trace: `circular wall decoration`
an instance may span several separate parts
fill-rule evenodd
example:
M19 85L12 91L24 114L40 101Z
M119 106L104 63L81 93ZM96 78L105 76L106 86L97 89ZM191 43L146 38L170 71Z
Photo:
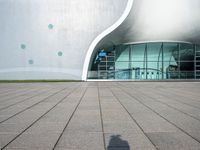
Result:
M59 51L58 54L58 56L62 56L63 54L63 52Z
M53 24L49 24L48 27L50 30L54 28Z
M21 49L26 49L26 45L24 44L22 44L20 45Z
M31 58L28 62L30 65L34 64L34 62Z

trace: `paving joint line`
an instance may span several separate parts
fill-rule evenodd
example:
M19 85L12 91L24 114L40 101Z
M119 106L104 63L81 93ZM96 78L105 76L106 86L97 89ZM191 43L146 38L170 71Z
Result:
M174 123L170 121L161 115L150 107L145 104L139 100L138 99L137 97L133 96L129 93L122 89L123 88L117 87L124 91L124 93L126 93L131 97L146 107L152 111L165 120L174 126L178 129L182 131L184 133L190 137L194 140L198 142L199 144L200 142L200 140L199 140L191 135L181 128L179 127Z
M195 108L200 109L200 107L189 104L181 101L177 99L172 99L175 101L181 104L184 104L191 107ZM161 90L156 91L161 95L165 97L171 98L167 95L163 94ZM174 93L170 92L175 96L181 96ZM188 97L183 97L186 98ZM197 102L196 100L195 102ZM123 85L122 84L122 86L123 86ZM124 85L124 87L125 87L125 86ZM127 86L127 88L128 88L128 87ZM193 101L194 101L194 100L193 99ZM199 102L199 101L198 100L198 102Z
M104 146L104 150L106 150L106 144L105 133L103 120L102 109L101 101L100 97L99 84L97 81L98 96L99 105L100 115L102 130L103 142Z
M165 105L168 107L173 109L190 117L198 121L200 121L200 119L192 115L190 115L190 114L178 109L178 108L172 106L166 103L159 100L157 100L159 99L155 97L155 98L151 96L150 96L143 92L138 90L139 89L134 89L137 91L143 94L144 96L145 94L145 97L149 98L154 101ZM178 103L185 105L187 104L182 103L178 101ZM121 85L125 88L130 88L128 87ZM166 97L164 95L161 96ZM188 104L187 106L189 106Z
M183 102L177 99L175 99L173 100L183 104L190 106L195 108L200 109L200 107L186 103L187 102ZM163 94L161 90L159 93L160 94L163 96L165 96L169 98L169 96ZM175 95L173 96L181 96L174 93L171 93ZM200 102L200 101L196 101L192 100L194 102ZM183 97L186 98L188 97Z
M5 96L9 95L9 93L12 93L16 91L16 89L10 89L8 90L4 91L6 92L2 92L1 91L0 96L5 94ZM20 87L21 89L17 89L17 91L23 90L23 89L27 89L27 86L22 86L24 87ZM7 87L5 88L9 88L11 87ZM13 88L12 86L11 88ZM0 90L1 90L1 89L0 88Z
M68 87L66 87L50 95L38 102L37 102L34 104L22 110L15 114L0 122L0 124L14 117L27 110L28 110L33 107L43 102L49 98L56 95L57 94L65 90L66 89L70 88Z
M133 122L137 123L136 124L147 138L156 149L159 150L157 146L155 146L157 145L153 143L153 142L147 134L148 133L144 132L143 128L141 127L137 121L130 113L127 109L122 103L119 99L114 93L111 89L110 90L115 98L120 104L128 114L133 121Z
M25 129L19 134L16 136L9 142L4 146L3 146L1 150L5 149L6 147L19 137L26 131L30 128L37 122L52 110L59 104L64 100L72 93L74 92L74 90L78 87L75 87L75 88L71 90L68 94L59 101L52 107L48 110L42 115L32 123ZM62 89L60 92L63 91Z
M78 103L75 108L70 117L65 126L57 140L53 148L51 149L54 150L55 150L55 149L58 144L60 140L67 128L74 115L80 104L82 100L85 95L86 91L87 91L88 87L85 88L84 86L85 90L80 98L80 101L79 99Z
M13 98L18 98L18 97L26 95L28 93L30 93L34 91L38 91L37 90L36 88L32 89L30 89L32 90L27 92L25 91L27 91L29 88L25 88L23 91L20 91L19 90L20 94L16 96L14 95L10 95L12 96L2 100L0 100L0 102L2 102L10 100ZM11 94L18 94L18 91L15 91L17 92L11 93ZM2 96L9 96L10 94L10 93L8 94ZM23 93L25 92L26 93Z
M179 93L183 92L178 89L174 89L173 87L173 91L169 91L173 94L175 95L179 95L181 94L176 94ZM183 91L187 93L187 95L191 96L189 97L193 96L198 97L200 96L195 94L197 93L192 93L191 91L187 91L184 89L186 91ZM175 92L176 92L176 93L172 93ZM187 98L186 96L185 98ZM198 102L200 102L199 100ZM181 96L182 96L183 95L181 95Z
M50 88L46 90L38 93L32 96L19 101L14 103L2 108L0 108L0 111L4 110L8 108L21 103L31 99L38 96L43 94L43 92L47 92L53 89L51 88L50 90ZM38 89L37 91L39 91ZM40 90L41 90L41 89L40 88Z
M178 108L172 106L166 103L159 100L157 99L159 98L154 98L151 96L146 96L148 95L143 92L140 93L144 93L142 94L149 98L155 101L165 105L168 107L173 109L188 116L198 121L200 121L200 119L192 115L191 115L188 113L178 109ZM181 103L181 104L186 105L186 104ZM189 106L189 105L188 104L188 106ZM191 107L191 106L190 105L190 107Z

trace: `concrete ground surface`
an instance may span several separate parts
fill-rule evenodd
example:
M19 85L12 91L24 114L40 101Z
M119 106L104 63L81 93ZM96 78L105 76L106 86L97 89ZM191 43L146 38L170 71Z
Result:
M196 82L79 82L75 83L0 83L0 149L29 150L105 150L167 150L200 150L200 83Z

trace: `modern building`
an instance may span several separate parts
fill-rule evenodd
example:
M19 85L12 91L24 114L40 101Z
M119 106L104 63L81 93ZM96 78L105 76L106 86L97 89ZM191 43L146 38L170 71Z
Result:
M0 53L0 80L50 79L97 80L159 80L182 79L200 79L200 0L19 0L15 1L11 0L0 0Z

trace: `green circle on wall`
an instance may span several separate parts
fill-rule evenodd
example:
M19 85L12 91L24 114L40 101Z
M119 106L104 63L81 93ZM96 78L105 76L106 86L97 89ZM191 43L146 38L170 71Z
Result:
M30 65L34 64L34 62L31 58L28 62Z
M50 30L53 29L54 25L53 27L53 24L49 24L48 27Z
M21 49L26 49L26 45L24 44L22 44L20 45Z
M62 56L63 54L63 52L59 51L58 54L58 56Z

